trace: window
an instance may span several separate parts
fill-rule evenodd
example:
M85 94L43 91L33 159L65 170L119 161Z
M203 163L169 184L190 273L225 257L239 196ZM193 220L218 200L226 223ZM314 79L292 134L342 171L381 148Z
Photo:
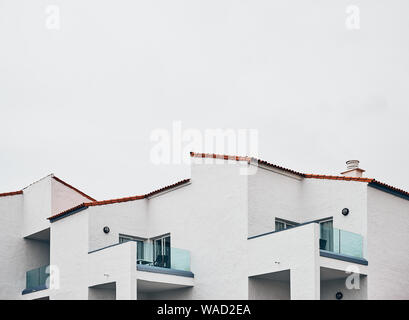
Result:
M299 224L297 223L288 221L275 218L275 231L279 231L291 228Z
M331 219L331 220L320 221L320 249L329 251L333 251L334 249L334 239L333 224L333 220Z
M276 221L275 222L275 231L277 231L284 230L285 228L285 224L284 222Z
M137 246L137 261L140 260L138 261L144 260L144 240L140 238L130 236L120 235L119 238L119 243L122 243L130 241L135 241Z
M170 268L171 264L171 242L170 235L166 235L158 238L153 239L153 252L154 266L162 267L166 268Z

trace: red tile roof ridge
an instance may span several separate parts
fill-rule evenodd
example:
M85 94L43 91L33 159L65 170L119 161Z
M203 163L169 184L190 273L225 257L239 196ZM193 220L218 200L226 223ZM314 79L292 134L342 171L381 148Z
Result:
M303 176L305 175L301 173L294 170L290 169L270 163L264 160L259 159L254 157L244 156L237 156L207 153L202 153L190 152L191 157L202 158L211 158L228 160L245 161L249 162L249 163L253 161L263 165L276 168L296 175Z
M238 156L226 155L210 153L202 153L190 152L190 156L192 157L203 158L210 158L226 160L245 161L250 162L253 158L245 156Z
M357 177L337 176L330 175L312 174L304 174L304 177L307 178L323 179L334 180L356 181L363 182L372 182L375 180L372 178Z
M403 194L407 197L409 197L409 192L389 185L376 180L372 178L325 175L319 174L306 174L273 164L263 160L252 157L244 156L237 156L207 153L202 153L190 152L190 157L221 159L225 160L246 161L249 163L254 161L260 164L273 167L305 178L322 179L333 180L350 181L365 182L369 184L382 186L386 188L397 192ZM53 220L68 213L82 208L86 208L90 206L94 206L110 204L138 200L148 198L159 193L186 183L191 181L189 179L185 179L178 182L153 191L146 194L122 198L99 201L85 202L75 207L66 210L58 214L52 216L47 219Z
M404 190L390 185L383 182L379 181L375 179L372 179L374 180L370 182L373 184L374 184L385 187L386 188L393 190L399 193L402 193L408 196L409 198L409 192Z
M392 186L385 183L379 181L373 178L357 177L339 176L316 174L308 174L299 172L267 162L267 161L259 159L252 157L245 157L225 155L218 154L190 152L191 157L206 158L213 158L233 160L245 160L249 162L251 161L255 161L261 164L269 166L288 172L298 175L305 178L326 179L330 180L353 181L363 182L370 183L373 185L379 185L405 195L409 197L409 192Z

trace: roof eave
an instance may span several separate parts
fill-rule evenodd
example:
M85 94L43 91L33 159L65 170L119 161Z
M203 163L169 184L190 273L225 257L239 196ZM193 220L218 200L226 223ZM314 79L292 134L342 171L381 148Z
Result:
M5 197L10 196L19 195L23 194L23 191L21 190L17 191L3 193L0 193L0 197Z

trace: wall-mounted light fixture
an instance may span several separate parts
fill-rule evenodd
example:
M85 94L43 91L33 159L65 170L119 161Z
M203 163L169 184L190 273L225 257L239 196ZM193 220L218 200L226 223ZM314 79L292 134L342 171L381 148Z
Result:
M337 300L341 300L343 297L343 293L341 292L337 292L335 296Z
M349 214L349 209L348 208L344 208L343 210L342 208L342 213L345 217L346 216Z
M103 232L107 234L110 232L110 228L107 226L106 225L103 229Z

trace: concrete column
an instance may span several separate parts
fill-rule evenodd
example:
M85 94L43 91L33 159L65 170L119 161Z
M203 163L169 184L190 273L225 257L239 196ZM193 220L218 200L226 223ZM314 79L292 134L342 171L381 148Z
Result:
M320 300L320 278L319 267L317 268L310 266L304 266L303 267L299 267L290 270L290 286L291 300Z
M118 300L137 300L137 288L136 257L136 243L132 241L110 247L88 254L88 287L93 287L102 286L108 283L115 283L116 291L115 298Z
M116 300L137 300L137 288L136 265L136 243L131 241L128 247L129 252L126 256L129 260L124 259L124 263L125 263L121 272L118 276L116 283Z
M128 277L123 277L123 279L118 280L116 284L116 300L136 300L137 298L137 281L135 276L132 280Z
M320 278L319 245L319 225L314 223L312 226L313 232L311 232L311 241L304 242L305 250L301 250L304 254L300 256L300 260L290 270L290 286L291 300L320 300Z

